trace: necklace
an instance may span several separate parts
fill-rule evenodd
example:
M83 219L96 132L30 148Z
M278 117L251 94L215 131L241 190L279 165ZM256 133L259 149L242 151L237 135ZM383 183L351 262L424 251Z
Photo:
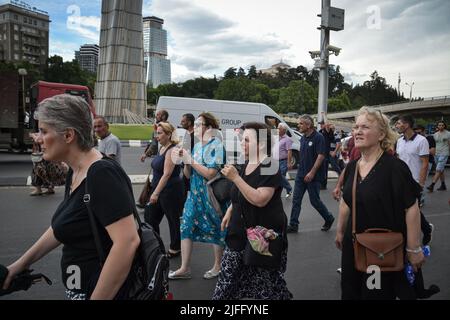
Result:
M168 144L162 146L160 150L160 154L163 154L166 150L171 144L172 143L168 143Z
M79 168L75 175L72 176L72 182L70 187L70 191L71 193L74 189L74 187L77 183L77 181L80 171L81 173L81 168L80 170Z
M380 158L383 154L384 152L382 149L381 152L380 152L374 162L373 160L370 161L364 161L364 165L363 163L364 166L368 164L371 164L372 162L376 163ZM360 164L360 166L363 159L361 156Z
M364 181L367 177L373 170L373 168L383 154L384 152L382 149L381 151L373 163L373 166L367 171L366 175L363 176L360 169L361 169L361 164L362 158L357 162L359 176L361 177L361 181L360 182ZM367 161L364 165L364 167L372 163L372 161L368 162Z

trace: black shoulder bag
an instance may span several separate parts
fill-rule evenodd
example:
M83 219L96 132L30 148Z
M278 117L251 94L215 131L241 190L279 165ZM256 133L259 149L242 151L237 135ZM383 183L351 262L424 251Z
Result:
M163 300L167 298L169 293L168 277L169 267L169 261L165 251L164 244L158 233L156 233L150 225L145 222L142 222L138 214L135 205L133 206L133 214L138 226L138 232L140 239L140 244L137 250L127 281L128 292L125 298L131 300ZM106 257L100 238L96 223L94 214L90 205L91 196L88 190L88 177L86 177L84 201L88 210L92 230L101 266L103 267ZM134 198L131 183L122 168L113 160L99 160L102 161L111 161L114 165L116 169L126 180L130 194L134 204Z

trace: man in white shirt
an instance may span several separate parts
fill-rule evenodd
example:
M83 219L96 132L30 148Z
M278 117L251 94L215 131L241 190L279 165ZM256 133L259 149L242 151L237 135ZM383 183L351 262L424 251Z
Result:
M400 116L396 124L396 129L402 136L397 141L396 150L397 156L408 165L414 179L424 188L428 169L429 155L429 144L426 138L418 134L413 130L414 126L414 119L410 115ZM424 236L422 241L425 246L431 242L434 226L426 220L422 212L421 213L421 228ZM419 201L419 205L423 207L424 200L422 191Z
M397 131L403 136L398 139L397 144L396 151L400 159L404 161L408 166L414 178L421 186L423 188L425 184L428 167L429 155L429 145L426 138L416 133L413 128L414 119L410 115L400 116L396 124Z
M99 151L105 154L109 157L115 159L121 165L121 147L120 140L114 135L109 131L109 125L105 118L101 116L97 116L94 121L94 130L96 134L100 139L98 146Z

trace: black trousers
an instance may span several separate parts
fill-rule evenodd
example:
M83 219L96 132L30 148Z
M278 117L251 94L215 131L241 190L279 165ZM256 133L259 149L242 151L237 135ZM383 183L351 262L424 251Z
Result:
M179 182L172 183L164 188L159 196L156 204L149 204L145 207L144 220L151 225L158 234L161 232L159 226L165 214L168 221L170 234L170 249L176 251L180 250L181 246L180 233L180 219L183 209L185 200L184 193L184 184L181 178Z

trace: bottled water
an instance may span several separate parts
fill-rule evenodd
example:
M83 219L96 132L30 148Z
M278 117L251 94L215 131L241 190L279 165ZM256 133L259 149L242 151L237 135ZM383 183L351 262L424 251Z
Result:
M405 273L408 281L411 286L413 286L415 281L415 275L414 270L410 262L407 262L406 266L405 267ZM425 257L429 257L431 253L429 244L427 245L422 248L423 253Z

